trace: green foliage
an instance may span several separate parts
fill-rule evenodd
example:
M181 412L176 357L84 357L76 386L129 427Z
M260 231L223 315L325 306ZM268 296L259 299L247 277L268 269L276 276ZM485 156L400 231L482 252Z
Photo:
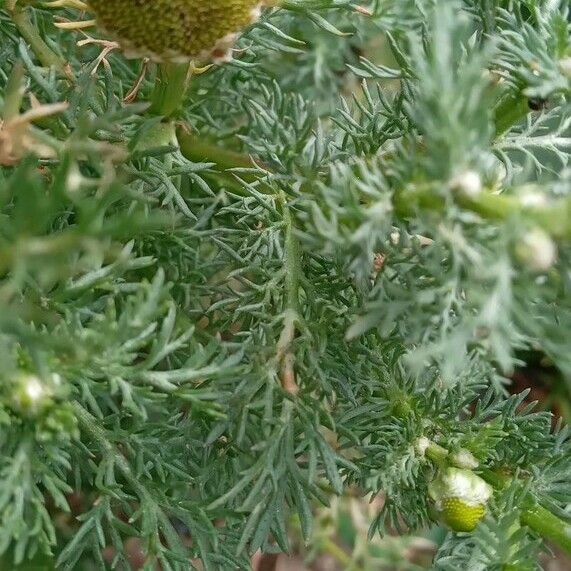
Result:
M373 0L359 7L348 0L290 0L264 11L260 20L243 33L233 61L193 75L185 92L186 67L159 67L127 59L91 27L82 33L54 24L83 18L72 1L50 5L30 0L0 2L0 421L0 551L17 563L52 555L57 569L132 568L126 546L135 537L144 555L144 569L248 570L252 551L289 551L288 520L296 513L303 537L312 538L312 510L349 486L384 499L369 533L417 530L438 520L427 486L460 451L479 461L472 469L496 489L484 519L472 533L449 534L434 562L434 569L535 569L544 539L571 550L565 527L569 524L571 447L568 430L526 401L527 394L508 396L506 379L528 349L541 353L571 380L570 237L571 55L568 0Z

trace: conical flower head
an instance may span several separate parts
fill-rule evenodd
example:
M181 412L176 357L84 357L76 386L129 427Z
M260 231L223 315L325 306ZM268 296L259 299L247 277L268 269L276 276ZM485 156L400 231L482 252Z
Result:
M470 470L450 467L441 472L429 486L429 493L446 524L455 531L469 532L473 530L484 515L487 503L492 494L492 488L480 477Z
M184 62L194 60L218 60L225 59L236 38L237 33L258 18L262 0L89 0L89 5L95 13L98 25L106 33L117 40L129 57L148 57L156 61Z
M473 531L485 513L485 505L481 504L471 505L457 498L448 498L443 500L441 505L442 509L442 520L453 530L459 532L469 532Z

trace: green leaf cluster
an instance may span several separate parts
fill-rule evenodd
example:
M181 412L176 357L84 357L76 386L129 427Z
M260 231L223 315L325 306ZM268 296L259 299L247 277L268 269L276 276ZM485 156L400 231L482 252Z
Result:
M260 20L241 35L233 61L191 76L186 93L181 82L165 86L165 78L186 78L186 68L166 68L127 59L95 29L87 36L55 24L83 18L73 3L0 2L0 396L0 551L17 564L48 556L57 569L131 569L129 541L141 548L144 570L248 570L253 551L290 551L287 521L296 513L304 538L311 538L313 507L352 486L361 495L383 496L370 534L419 529L437 521L427 485L456 452L467 451L479 462L474 470L496 488L484 519L472 534L449 534L435 559L434 569L535 569L544 540L571 549L565 529L569 525L571 450L568 428L528 402L527 393L509 396L507 377L534 351L555 366L567 388L571 376L571 177L568 164L571 141L571 55L568 0L372 0L359 6L348 0L289 0L264 11ZM443 450L439 460L417 447L422 438ZM63 102L56 114L40 111Z

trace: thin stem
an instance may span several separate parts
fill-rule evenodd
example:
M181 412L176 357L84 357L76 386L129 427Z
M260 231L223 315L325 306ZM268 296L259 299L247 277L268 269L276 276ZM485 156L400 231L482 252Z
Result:
M515 196L493 194L484 191L473 198L458 192L453 197L458 206L478 214L484 219L504 221L515 215L519 215L530 223L539 226L555 239L571 239L571 197L562 197L545 206L527 207ZM230 174L223 171L238 168L253 168L253 159L245 155L224 149L179 127L177 134L181 152L188 159L195 162L212 162L228 184L232 185L233 180ZM406 217L414 215L418 208L442 213L447 207L447 199L439 193L434 185L424 185L395 191L393 203L397 216ZM261 181L259 188L260 192L274 192L270 186L264 184L257 172L253 171L240 173L242 179L247 182ZM310 193L309 185L304 185L303 190Z
M17 62L14 66L9 77L4 94L4 102L2 112L3 120L9 121L19 115L24 92L24 71L21 63Z
M329 538L325 538L320 541L321 549L331 556L339 563L343 565L343 569L347 571L359 571L360 569L349 555L340 547Z
M449 454L449 451L441 446L433 442L431 442L427 448L425 452L425 456L437 464L442 464Z
M12 10L8 10L13 21L21 35L30 46L32 50L44 67L53 67L69 78L71 78L71 71L68 64L47 45L40 35L37 28L30 19L26 10L16 4Z
M524 505L520 515L520 523L529 527L543 538L555 544L567 552L571 554L571 525L540 505L530 500ZM500 473L487 469L480 470L480 476L496 489L500 490L510 483L510 478Z
M177 137L181 153L189 160L195 162L210 162L214 163L219 171L225 171L238 168L249 169L254 169L254 163L252 157L230 150L224 148L214 143L196 135L183 127L177 128ZM245 182L255 182L260 179L258 173L252 172L241 172L240 175Z
M479 469L479 475L489 484L496 489L500 490L504 488L508 484L509 480L506 476L502 474L487 468Z
M295 234L295 228L293 218L289 209L286 193L280 190L280 195L285 226L285 258L284 262L286 293L286 304L287 308L284 319L284 324L277 348L277 358L281 365L281 377L282 387L288 392L295 395L298 391L298 386L296 381L294 368L295 356L291 350L291 346L294 340L297 322L300 318L300 311L299 292L301 277L301 258L299 241Z
M290 211L285 193L282 190L281 194L284 221L286 226L285 233L285 251L286 255L285 260L287 304L289 309L296 313L299 313L299 292L301 272L301 266L300 247L298 239L295 235L295 228L293 218Z
M281 368L280 375L282 386L289 393L296 394L298 390L294 368L295 357L290 349L295 337L296 325L300 318L300 312L299 291L301 279L301 255L299 241L295 233L295 227L285 192L279 191L278 195L281 203L285 228L285 257L284 261L286 296L286 308L282 331L277 344L276 359ZM190 160L197 162L212 162L223 176L228 177L227 183L236 182L231 178L231 174L223 172L235 168L254 169L252 158L223 148L197 137L183 128L178 128L177 135L181 153ZM258 172L240 172L240 176L246 183L261 182L260 192L275 193L275 189L261 181Z

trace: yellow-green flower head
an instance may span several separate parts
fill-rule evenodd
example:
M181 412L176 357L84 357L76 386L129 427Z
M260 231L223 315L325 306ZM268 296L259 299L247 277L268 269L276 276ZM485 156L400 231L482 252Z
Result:
M469 532L473 530L484 515L487 503L493 492L492 488L480 477L470 470L450 467L440 473L437 477L429 486L429 493L446 524L455 531Z
M156 61L183 62L194 60L227 60L239 31L257 19L264 0L89 0L89 5L95 13L98 26L121 45L127 57L148 57Z

